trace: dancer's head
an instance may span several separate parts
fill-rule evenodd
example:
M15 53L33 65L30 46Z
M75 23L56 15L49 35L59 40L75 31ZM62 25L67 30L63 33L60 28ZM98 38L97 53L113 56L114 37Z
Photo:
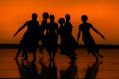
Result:
M58 21L59 24L61 24L65 23L65 19L64 18L60 18Z
M32 20L37 20L37 15L38 14L34 13L32 15Z
M88 19L87 15L82 15L81 20L84 22L86 22Z
M43 18L45 19L49 18L49 16L48 12L44 12L42 15Z
M65 16L66 21L69 22L70 20L70 16L71 15L67 14Z
M53 21L54 21L55 18L54 15L50 15L50 20Z

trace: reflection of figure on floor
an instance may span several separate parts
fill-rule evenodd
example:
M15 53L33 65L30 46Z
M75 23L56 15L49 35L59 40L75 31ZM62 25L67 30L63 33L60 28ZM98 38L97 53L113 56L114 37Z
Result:
M78 79L77 67L75 63L75 61L71 61L73 62L70 62L70 67L69 68L65 70L61 70L60 75L60 79Z
M39 35L39 22L37 20L37 15L38 14L34 13L32 15L32 20L28 21L20 28L18 30L14 35L15 36L23 29L27 26L27 30L23 36L22 41L21 39L20 45L18 49L18 51L15 59L17 59L17 58L19 55L21 51L23 51L22 56L24 56L24 59L27 59L28 56L27 55L28 52L32 52L33 54L33 58L34 56L33 61L37 60L36 59L36 50L38 46L39 38L38 39Z
M55 55L57 51L57 47L58 33L58 24L54 22L55 18L54 15L50 15L50 22L48 23L47 32L47 50L49 54L50 58L50 60L53 60L54 62Z
M38 75L37 71L38 72L35 64L34 63L30 64L26 59L26 62L22 61L21 60L21 65L20 63L17 59L16 61L16 65L17 64L20 75L20 79L39 79Z
M66 19L66 23L63 18L59 19L60 26L59 31L59 32L61 39L61 47L62 45L61 50L62 54L64 54L68 56L71 60L75 60L76 58L75 50L76 48L76 42L72 34L72 28L73 28L71 23L70 20L70 16L68 13L65 17ZM65 23L64 24L64 22L65 22Z
M99 68L100 64L104 63L102 61L100 62L96 61L92 66L89 66L85 75L85 78L83 79L96 79L96 76L99 71Z
M105 37L91 25L93 24L91 24L87 22L88 18L86 15L83 15L81 19L83 23L80 25L79 26L79 31L77 39L77 44L81 33L82 31L82 35L83 41L88 51L88 53L92 53L92 54L96 59L97 62L99 59L98 57L103 58L103 57L99 52L99 50L93 38L90 33L90 29L92 29L93 30L103 38Z
M49 66L48 67L43 64L42 60L41 58L40 63L42 67L40 74L40 78L43 79L57 79L57 68L54 61L50 61Z
M40 79L48 79L48 75L47 77L48 73L48 67L43 64L42 59L41 57L40 62L40 64L42 68L41 69L39 72Z
M41 23L40 30L40 35L42 44L40 50L41 55L43 52L44 47L45 49L47 42L46 41L47 37L46 39L47 36L45 32L48 24L47 19L48 21L49 15L47 12L44 12L42 16L43 18L43 19Z

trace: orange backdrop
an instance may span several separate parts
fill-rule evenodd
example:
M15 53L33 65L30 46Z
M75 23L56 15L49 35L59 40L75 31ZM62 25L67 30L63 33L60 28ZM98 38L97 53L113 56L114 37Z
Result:
M43 12L49 12L49 14L54 14L56 18L55 20L57 23L57 21L60 17L64 17L66 13L69 13L71 16L71 21L73 25L73 34L76 39L78 31L78 26L81 22L80 17L84 14L88 15L89 19L89 22L93 24L95 28L96 28L104 35L106 39L105 41L93 32L92 33L93 36L98 44L119 44L119 36L118 38L119 32L119 21L118 23L119 15L119 1L117 0L1 0L0 3L0 45L1 43L6 44L14 44L19 43L19 41L22 37L22 36L26 29L25 29L21 32L14 38L12 37L13 35L20 26L26 22L26 21L31 19L31 15L34 11L35 12L38 14L38 19L40 23L42 19L42 17L41 16Z

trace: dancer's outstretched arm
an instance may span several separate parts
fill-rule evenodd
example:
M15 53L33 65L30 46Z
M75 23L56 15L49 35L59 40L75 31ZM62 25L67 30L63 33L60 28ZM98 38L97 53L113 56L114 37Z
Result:
M13 36L14 38L27 24L27 21L23 26L21 26Z
M92 26L90 27L97 33L104 39L106 38L96 29Z

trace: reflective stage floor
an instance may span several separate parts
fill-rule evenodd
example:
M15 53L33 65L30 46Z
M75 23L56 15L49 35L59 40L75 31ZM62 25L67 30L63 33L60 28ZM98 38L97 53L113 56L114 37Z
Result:
M14 58L16 54L17 50L18 49L0 49L0 78L22 78L33 77L33 79L69 79L119 79L119 49L101 49L100 52L104 57L101 61L97 62L96 63L94 58L90 53L89 55L85 49L77 49L76 52L77 56L77 60L74 62L70 63L70 59L66 56L65 55L61 55L59 54L61 53L57 52L54 62L50 62L49 59L49 57L46 51L47 50L44 50L43 57L42 61L40 61L41 59L41 55L38 51L37 54L37 61L33 64L29 63L32 61L32 54L29 54L29 56L28 61L21 61L21 57L18 58L18 61L15 61Z

